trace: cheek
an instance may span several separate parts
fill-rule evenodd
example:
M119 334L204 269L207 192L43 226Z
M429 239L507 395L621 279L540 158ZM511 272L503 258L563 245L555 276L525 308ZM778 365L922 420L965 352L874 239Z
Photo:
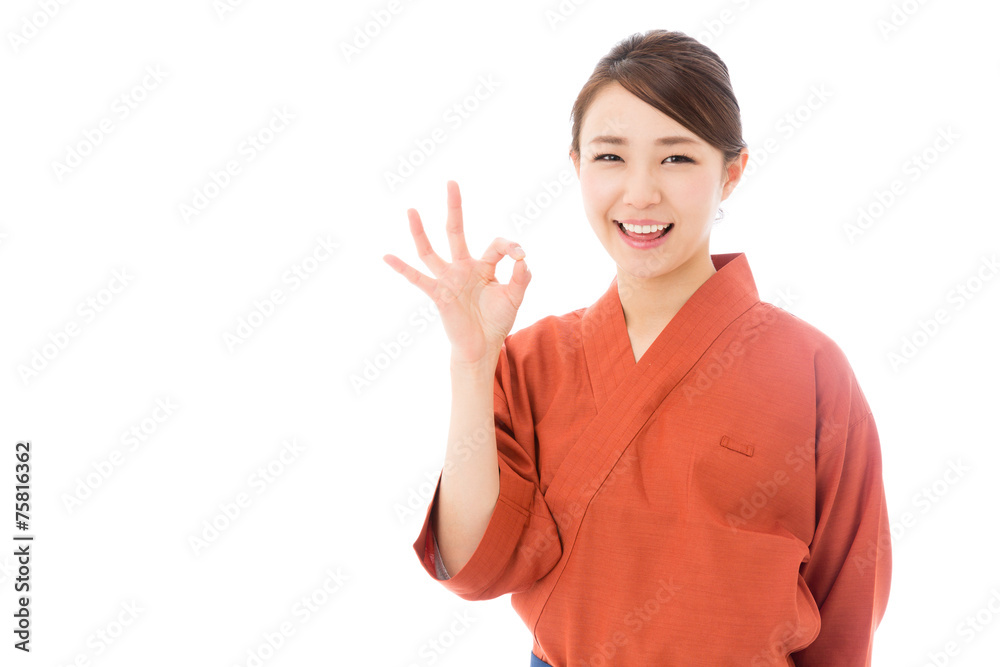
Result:
M717 194L717 184L712 180L703 176L699 176L695 178L686 179L681 182L674 183L676 187L672 188L672 199L679 202L683 202L685 208L696 210L709 208Z
M600 214L612 204L615 188L614 183L605 175L583 168L580 173L580 183L582 199L586 209Z

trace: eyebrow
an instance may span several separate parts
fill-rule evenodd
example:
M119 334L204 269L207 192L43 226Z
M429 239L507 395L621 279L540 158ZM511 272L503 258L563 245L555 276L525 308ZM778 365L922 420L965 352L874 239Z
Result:
M674 136L660 137L655 142L656 145L667 146L686 143L691 144L697 144L696 140L689 137L676 135ZM592 139L589 143L602 143L616 145L628 145L628 140L623 137L611 135L601 135Z

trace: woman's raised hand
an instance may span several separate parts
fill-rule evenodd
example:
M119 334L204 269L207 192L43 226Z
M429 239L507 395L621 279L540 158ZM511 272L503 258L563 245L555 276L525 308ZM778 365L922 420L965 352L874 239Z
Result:
M460 192L456 182L448 181L448 211L446 227L452 259L451 264L445 261L433 251L416 209L407 209L410 228L420 258L437 279L432 279L391 254L383 256L384 261L418 287L433 300L439 310L446 333L452 345L452 362L475 364L483 362L495 364L501 347L513 324L530 278L530 273L524 261L525 252L516 244L498 236L479 260L471 257L465 242ZM495 277L495 267L506 254L516 261L509 285L500 284Z

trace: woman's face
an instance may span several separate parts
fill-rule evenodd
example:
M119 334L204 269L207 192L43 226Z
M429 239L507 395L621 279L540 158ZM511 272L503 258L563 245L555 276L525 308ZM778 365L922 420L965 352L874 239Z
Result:
M666 276L682 278L700 270L712 269L708 246L711 227L721 201L727 198L739 179L748 158L746 150L729 168L723 170L723 154L668 116L634 96L617 83L611 83L600 91L585 113L580 132L580 155L573 156L587 216L599 240L622 271L642 280ZM672 225L657 243L642 248L634 247L619 226L619 222L633 222L645 225Z

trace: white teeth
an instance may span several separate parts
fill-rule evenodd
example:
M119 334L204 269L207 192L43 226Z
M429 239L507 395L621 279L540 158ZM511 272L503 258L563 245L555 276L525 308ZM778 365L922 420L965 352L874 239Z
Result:
M659 225L653 226L647 225L639 226L628 223L621 223L626 230L635 233L648 233L660 231L666 228L669 225Z

